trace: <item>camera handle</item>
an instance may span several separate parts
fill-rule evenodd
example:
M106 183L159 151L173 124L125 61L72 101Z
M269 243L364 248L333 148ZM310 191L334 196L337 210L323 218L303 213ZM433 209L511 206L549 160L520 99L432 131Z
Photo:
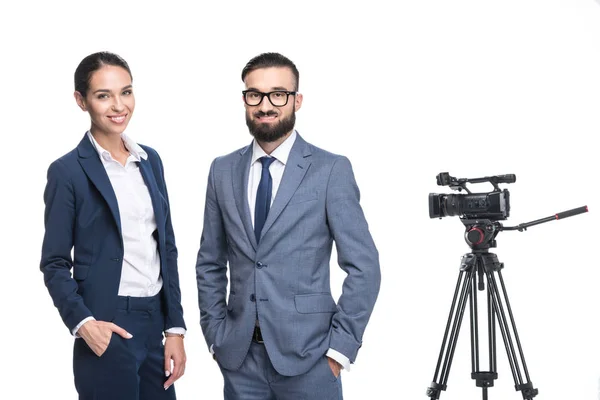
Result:
M446 391L448 378L468 298L470 320L472 377L476 382L476 386L482 388L483 400L487 400L488 388L494 386L494 380L498 378L496 358L496 318L501 331L516 389L521 392L524 400L532 400L538 393L531 382L501 271L504 265L498 261L497 256L485 249L465 254L462 259L459 274L433 380L427 391L427 396L431 399L439 399L442 390ZM482 371L480 368L478 304L478 291L486 291L489 364L488 370ZM477 287L475 281L478 276ZM483 281L487 279L487 286Z

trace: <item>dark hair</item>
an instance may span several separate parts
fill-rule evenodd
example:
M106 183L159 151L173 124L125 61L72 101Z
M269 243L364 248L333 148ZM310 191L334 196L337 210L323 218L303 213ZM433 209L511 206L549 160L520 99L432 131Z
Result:
M76 70L74 76L75 90L79 92L84 97L85 97L89 88L89 84L92 74L103 66L108 65L118 66L121 67L127 71L133 80L131 71L126 61L116 54L108 52L97 52L86 57L81 61Z
M243 82L247 74L257 69L273 67L287 67L291 69L295 77L296 83L294 90L298 90L299 84L299 71L294 63L286 57L278 53L268 52L270 53L263 53L251 59L244 68L241 75Z

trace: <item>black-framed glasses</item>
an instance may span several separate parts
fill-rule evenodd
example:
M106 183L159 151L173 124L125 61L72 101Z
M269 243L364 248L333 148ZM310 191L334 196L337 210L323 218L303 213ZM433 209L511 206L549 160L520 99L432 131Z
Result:
M252 106L258 106L262 102L264 97L267 96L272 105L276 107L282 107L286 105L288 101L290 95L295 95L298 93L295 91L274 91L266 93L254 90L242 90L244 100L247 105Z

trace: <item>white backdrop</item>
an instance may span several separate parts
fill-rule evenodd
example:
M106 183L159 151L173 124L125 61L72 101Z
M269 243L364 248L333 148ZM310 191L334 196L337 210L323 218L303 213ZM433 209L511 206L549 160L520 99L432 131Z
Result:
M592 252L598 241L598 153L592 142L600 127L600 6L595 0L434 0L347 2L204 2L106 2L24 1L3 5L0 20L0 84L1 178L3 276L1 295L5 391L18 390L18 398L76 399L71 370L72 340L53 306L38 268L43 230L43 192L47 167L52 161L78 145L90 121L73 101L73 72L81 59L92 52L108 49L125 57L133 71L137 108L127 133L139 142L155 147L164 160L178 247L183 304L189 331L185 341L189 361L186 375L175 385L180 399L219 399L223 380L201 337L194 266L201 231L206 179L211 159L249 143L241 96L240 71L250 58L264 51L279 51L297 63L304 102L296 127L308 142L351 158L362 195L362 203L380 254L383 279L380 295L353 371L343 374L345 398L425 399L434 370L461 256L469 250L462 238L464 229L457 217L429 220L427 194L450 191L435 184L435 176L444 170L459 178L514 173L518 181L510 186L512 213L505 225L514 225L587 204L591 213L530 228L527 232L500 232L496 252L505 265L504 275L533 383L540 391L539 399L600 399L598 304L599 262ZM464 324L444 400L482 398L471 378L468 328ZM489 393L492 399L517 399L503 346L498 342L499 378ZM332 292L338 297L343 277L333 258Z

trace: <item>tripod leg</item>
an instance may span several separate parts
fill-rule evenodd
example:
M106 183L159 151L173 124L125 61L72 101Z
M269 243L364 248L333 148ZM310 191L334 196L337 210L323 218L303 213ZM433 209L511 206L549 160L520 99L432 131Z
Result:
M497 371L496 350L496 331L495 316L495 312L492 312L493 308L493 297L491 291L488 290L487 302L488 314L488 321L489 343L489 357L490 371Z
M516 327L512 311L500 269L504 266L498 261L494 254L489 253L483 260L484 268L486 273L488 284L488 289L491 295L494 311L498 321L502 335L515 385L515 389L521 392L524 400L531 400L538 394L538 390L533 388L529 375L522 348ZM503 294L501 296L494 272L497 272L500 282ZM517 357L511 333L511 327L520 357ZM519 358L525 375L525 380L524 380L520 369ZM505 313L505 309L503 301L508 311L508 320Z
M488 342L489 359L488 360L489 368L485 371L480 371L479 348L478 333L479 325L477 315L477 294L478 292L473 286L472 291L472 300L474 307L472 311L474 314L471 319L472 323L471 330L474 339L472 339L472 358L473 366L471 376L476 382L476 386L482 388L482 396L483 400L487 400L488 396L488 388L494 386L494 381L498 376L496 370L495 328L495 320L492 305L492 296L489 290L486 291L487 308ZM477 261L478 287L479 291L485 291L485 286L484 282L486 275L482 262Z
M458 278L447 323L432 383L425 394L431 399L439 399L442 390L446 390L448 378L465 309L467 300L470 294L471 288L474 284L475 274L476 269L475 266L476 260L468 255L462 258L461 271Z
M481 281L476 288L474 284L470 286L471 294L469 299L470 303L470 313L471 351L472 374L479 370L479 332L478 309L478 300L477 292L478 288L481 289ZM476 269L480 279L482 272L478 265Z

